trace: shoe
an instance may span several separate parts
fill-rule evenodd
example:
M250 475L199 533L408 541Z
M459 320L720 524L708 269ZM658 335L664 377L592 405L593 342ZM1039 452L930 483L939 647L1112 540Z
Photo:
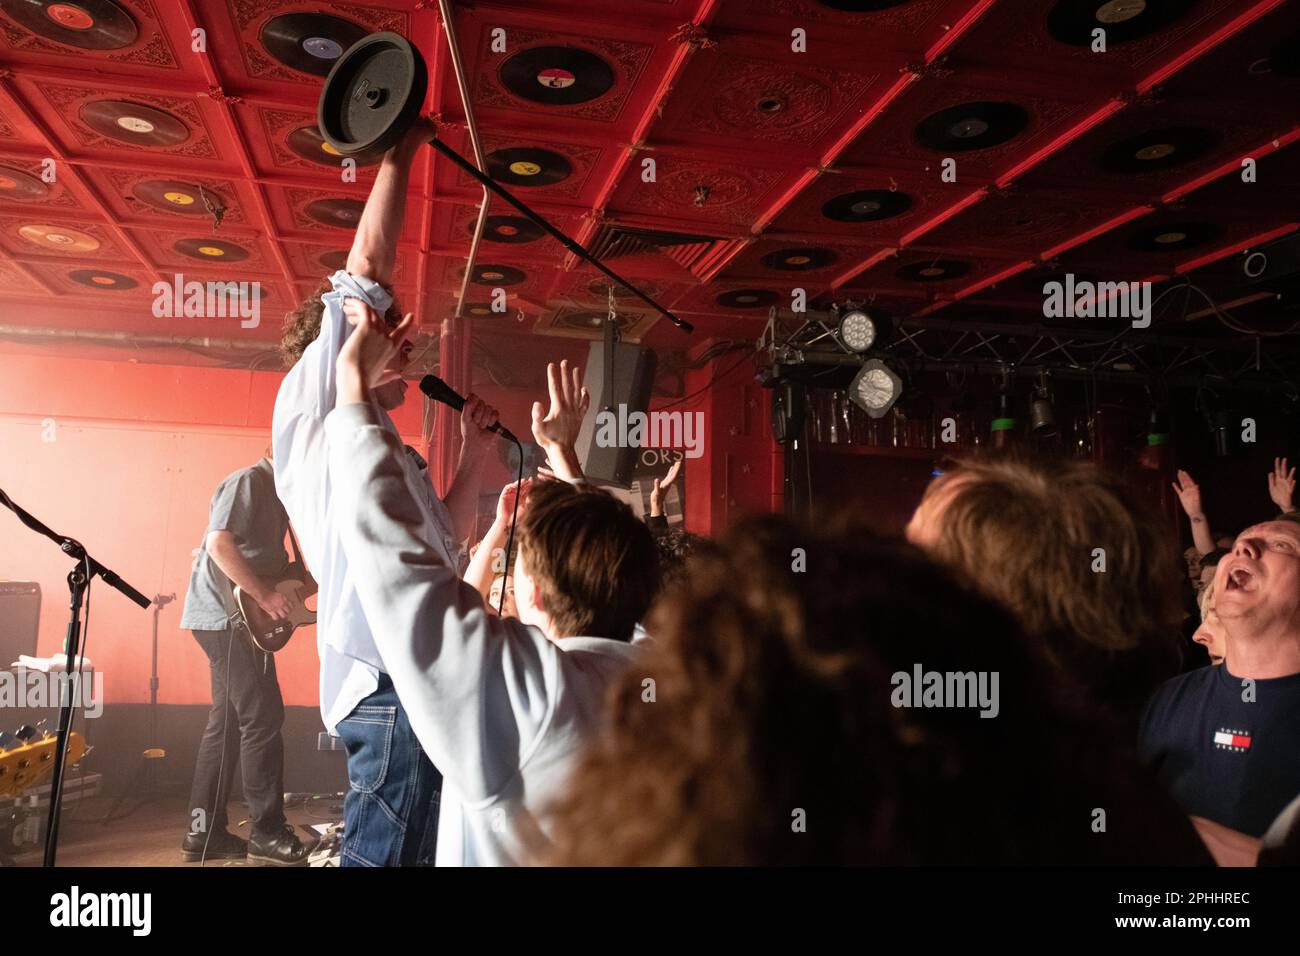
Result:
M309 861L309 856L315 845L315 840L309 845L303 843L296 833L293 827L286 823L278 833L268 837L253 835L249 843L247 857L249 862L275 866L306 866Z
M182 843L182 858L184 862L197 862L203 860L220 860L243 859L247 856L248 845L244 840L223 829L212 832L211 836L205 833L188 833Z

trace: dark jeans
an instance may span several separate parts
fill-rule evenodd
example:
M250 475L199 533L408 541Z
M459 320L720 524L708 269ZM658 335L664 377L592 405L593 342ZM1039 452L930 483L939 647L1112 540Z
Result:
M249 808L251 831L258 836L271 837L279 833L285 822L283 807L283 746L281 734L284 710L273 657L255 649L240 625L226 630L191 632L210 660L213 705L198 752L190 805L190 831L202 832L207 824L215 833L227 827L226 806L237 760L242 763L243 791Z
M337 731L346 748L350 788L344 803L344 833L341 854L342 866L429 866L433 864L442 778L420 746L388 676L382 674L380 688L362 701L338 726Z

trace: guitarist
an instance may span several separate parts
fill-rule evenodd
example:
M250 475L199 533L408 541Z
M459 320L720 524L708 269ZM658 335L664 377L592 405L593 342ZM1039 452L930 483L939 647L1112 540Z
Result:
M237 585L275 619L287 618L290 604L274 587L290 569L283 544L289 520L275 490L273 464L265 456L257 464L235 471L221 482L211 500L208 526L195 563L184 604L181 627L190 629L211 663L212 708L198 751L190 804L189 830L182 844L184 861L242 859L280 866L306 866L310 852L285 819L283 804L283 704L273 657L254 647L236 604L232 586ZM250 814L250 839L248 843L227 831L226 804L237 757L243 764L243 787Z

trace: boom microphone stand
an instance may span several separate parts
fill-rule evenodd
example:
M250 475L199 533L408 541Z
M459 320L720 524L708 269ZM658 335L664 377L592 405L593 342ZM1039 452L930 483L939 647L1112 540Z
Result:
M78 562L67 577L70 593L70 615L65 650L68 672L80 655L81 629L81 609L89 583L96 575L142 608L149 608L150 600L125 582L113 571L92 558L80 543L69 537L57 534L16 504L0 488L0 503L11 509L24 525L58 544L60 549ZM44 867L54 867L55 861L67 744L76 694L68 692L61 701L53 770L50 788L50 801L45 840Z

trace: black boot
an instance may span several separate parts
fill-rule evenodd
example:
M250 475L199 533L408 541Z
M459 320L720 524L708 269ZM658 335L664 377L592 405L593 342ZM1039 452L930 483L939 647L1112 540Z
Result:
M274 866L307 866L309 855L317 841L305 845L298 837L293 827L286 823L278 833L268 837L253 834L248 846L248 862Z
M182 858L184 862L197 862L201 860L218 860L245 859L249 845L243 840L223 829L208 834L191 832L184 838L182 846Z

